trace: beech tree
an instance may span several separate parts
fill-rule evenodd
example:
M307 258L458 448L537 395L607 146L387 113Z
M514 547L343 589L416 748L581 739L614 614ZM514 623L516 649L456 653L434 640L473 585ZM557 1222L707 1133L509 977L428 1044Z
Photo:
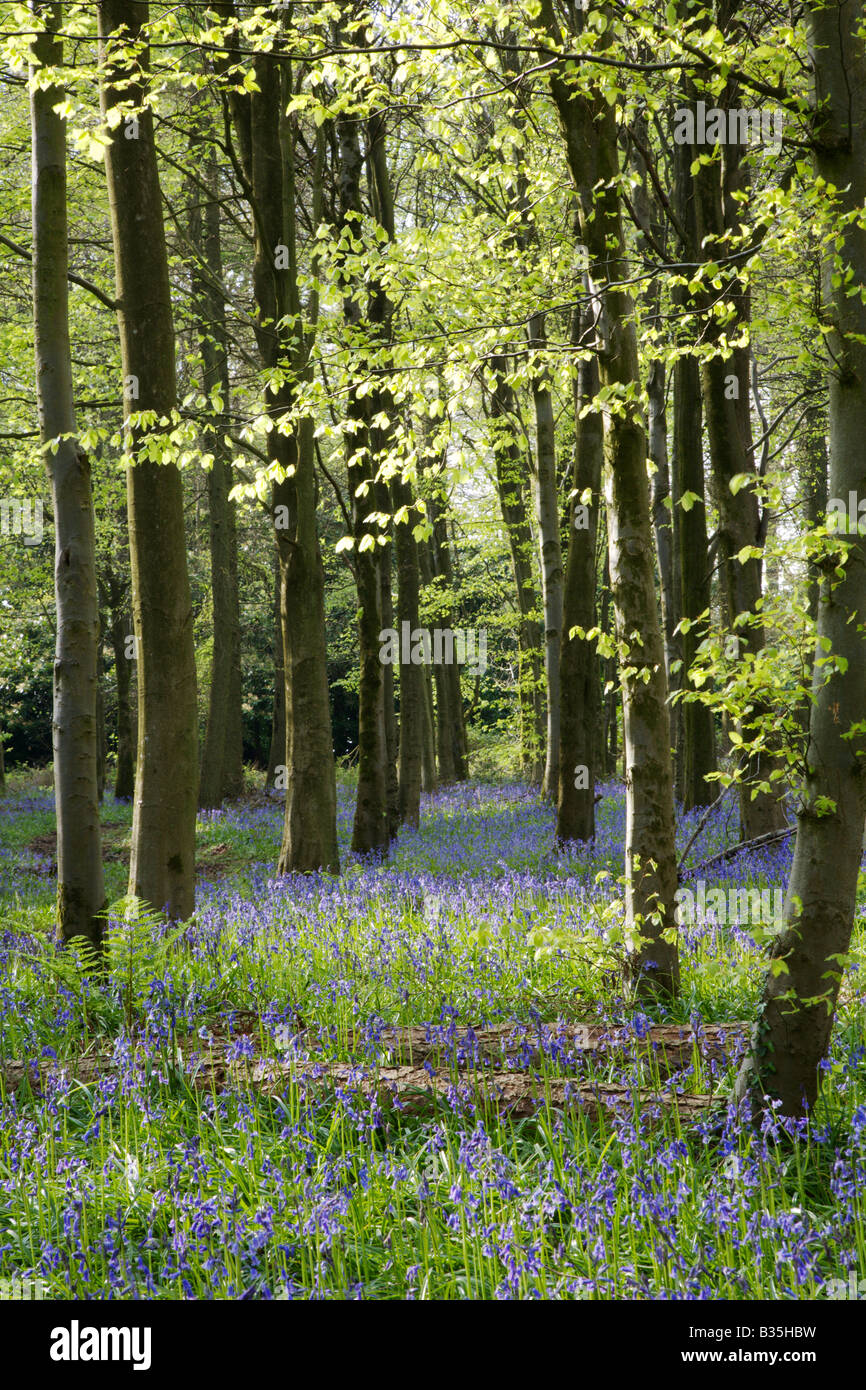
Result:
M279 561L279 603L285 699L277 702L272 757L281 750L280 703L284 711L286 738L286 807L279 873L338 869L335 772L325 656L323 572L316 513L318 490L315 468L313 421L294 416L297 387L307 374L317 311L315 298L306 306L310 327L304 331L298 283L297 188L294 126L287 109L293 94L292 66L279 52L279 28L253 60L254 91L231 89L228 97L236 143L235 164L254 215L255 243L253 282L256 305L256 340L268 376L265 387L266 412L272 426L266 435L269 457L277 472L270 500ZM227 36L236 50L237 10L232 2L217 7L228 19ZM314 166L313 183L321 176ZM279 21L279 6L272 7Z
M766 1095L781 1102L782 1114L797 1115L814 1105L851 936L866 809L863 692L866 687L866 537L857 534L827 556L821 590L806 774L782 932L774 943L750 1053L739 1076L738 1095ZM813 76L812 146L815 175L821 178L833 216L833 236L827 238L823 292L829 362L830 495L866 495L866 479L861 444L866 428L866 306L861 295L847 292L849 273L857 285L866 282L866 231L861 220L866 188L866 43L863 0L813 0L807 7L808 40Z
M632 964L643 989L676 992L680 973L675 939L674 896L677 884L672 770L663 645L655 594L645 428L640 412L640 384L633 303L622 283L627 277L619 185L620 169L614 108L595 84L579 85L560 62L551 69L550 88L562 127L567 160L577 195L580 236L587 253L591 298L599 325L598 355L600 386L605 395L604 478L612 590L620 655L619 675L623 701L627 811L625 855L628 921L638 929ZM561 52L565 40L552 0L541 0L540 15L548 36Z
M32 152L33 301L37 399L41 440L51 483L55 526L55 597L57 612L57 636L54 668L53 740L55 795L57 818L57 920L63 940L79 937L99 948L102 934L101 914L106 906L97 779L97 662L99 619L95 558L95 535L89 459L76 438L68 312L68 245L66 191L66 122L56 109L64 94L52 77L52 69L62 62L62 42L56 37L63 24L61 4L32 2L32 14L41 31L32 43L33 62L30 69Z
M196 677L181 475L168 432L177 405L174 328L152 109L149 103L147 33L148 5L141 0L99 0L102 110L108 129L105 158L115 264L126 427L128 505L133 606L139 692L136 774L129 892L172 918L187 919L194 908L196 811L198 787Z

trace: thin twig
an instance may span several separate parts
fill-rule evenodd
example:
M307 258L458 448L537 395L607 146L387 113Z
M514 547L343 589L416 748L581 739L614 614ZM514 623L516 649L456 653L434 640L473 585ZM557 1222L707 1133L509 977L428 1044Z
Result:
M680 857L678 864L678 871L680 870L692 846L705 827L712 813L719 805L734 783L722 789L718 797L707 808L700 820L697 827L687 843Z

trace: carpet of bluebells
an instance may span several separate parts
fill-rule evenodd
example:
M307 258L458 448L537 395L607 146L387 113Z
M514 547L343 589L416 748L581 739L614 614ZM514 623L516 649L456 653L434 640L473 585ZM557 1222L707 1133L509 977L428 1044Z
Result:
M143 919L121 907L132 808L107 797L108 971L100 980L53 942L52 796L21 781L0 803L0 1059L58 1059L45 1084L2 1087L0 1098L0 1279L41 1279L46 1297L186 1299L357 1298L812 1299L866 1276L866 1078L862 928L858 923L821 1100L812 1122L784 1123L769 1111L759 1129L749 1128L725 1102L742 1046L734 1029L728 1053L661 1078L641 1041L654 1022L701 1025L750 1019L759 998L766 946L759 929L706 919L682 929L683 997L670 1006L638 1004L623 988L617 929L625 808L620 786L604 786L594 845L563 856L553 848L553 811L521 785L466 785L424 798L420 830L403 832L387 863L362 863L348 853L353 788L340 787L341 877L275 878L283 807L260 793L200 819L198 912L181 930ZM638 1100L595 1122L577 1104L515 1119L478 1100L460 1081L459 1066L478 1026L507 1023L541 1030L541 1054L524 1058L528 1073L642 1089L716 1094L719 1108L689 1121ZM424 1024L439 1031L454 1078L449 1100L431 1117L375 1099L360 1083L375 1071L385 1024ZM189 1059L219 1036L234 1059L253 1053L298 1061L275 1095L241 1082L197 1091L189 1082ZM785 886L791 840L708 869L714 887ZM635 1045L583 1054L557 1040L558 1020L598 1022ZM728 798L715 813L688 857L694 864L737 840ZM348 1083L312 1086L309 1065L317 1060L356 1063ZM62 1063L98 1053L110 1063L88 1083ZM691 815L678 826L683 847L698 821Z

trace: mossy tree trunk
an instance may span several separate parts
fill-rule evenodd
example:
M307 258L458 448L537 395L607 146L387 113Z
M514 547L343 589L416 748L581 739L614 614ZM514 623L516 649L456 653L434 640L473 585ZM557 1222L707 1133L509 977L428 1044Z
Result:
M829 558L820 596L813 704L810 719L806 780L786 903L784 931L775 943L750 1052L738 1078L737 1094L752 1097L756 1111L763 1095L779 1102L782 1115L799 1115L815 1105L822 1061L827 1053L843 968L851 940L866 804L866 738L863 731L863 693L866 688L866 647L861 629L866 611L866 536L847 537L834 560ZM850 267L855 285L866 283L866 238L861 215L866 197L866 51L863 0L808 4L806 18L814 87L813 165L838 213L837 267L828 256L823 291L829 358L830 496L866 495L866 310L860 294L850 294L845 271ZM828 654L846 663L824 682Z

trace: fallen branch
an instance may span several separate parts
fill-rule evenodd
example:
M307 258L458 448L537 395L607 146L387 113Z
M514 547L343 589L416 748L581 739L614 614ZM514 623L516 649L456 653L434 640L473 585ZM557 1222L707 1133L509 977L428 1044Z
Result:
M682 867L691 848L705 827L713 811L719 806L726 795L734 784L732 783L723 789L717 798L709 806L700 820L697 827L687 843L678 862L678 872L682 871Z
M792 826L776 831L771 831L725 850L687 871L690 875L736 856L746 851L781 841L796 832L797 826Z

